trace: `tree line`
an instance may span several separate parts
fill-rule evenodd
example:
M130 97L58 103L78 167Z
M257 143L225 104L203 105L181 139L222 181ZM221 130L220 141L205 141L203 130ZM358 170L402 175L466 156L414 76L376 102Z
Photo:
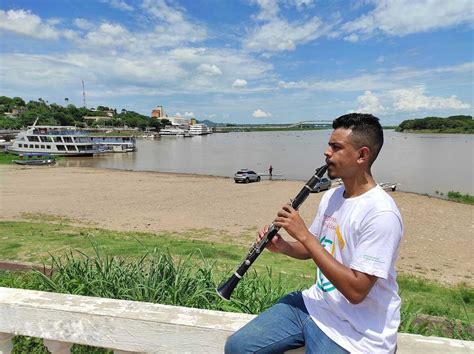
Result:
M67 102L69 101L66 97L64 106L54 103L50 104L41 98L36 101L32 100L27 103L20 97L15 97L11 98L4 96L0 96L0 129L20 129L32 125L38 117L37 125L50 125L75 126L83 128L88 127L92 127L105 126L138 128L142 130L151 129L158 129L170 123L167 119L160 120L154 119L136 112L123 109L118 113L116 109L112 109L104 106L99 106L94 110L83 107L77 107ZM105 117L96 121L88 121L83 118L86 116ZM108 118L107 112L113 112L113 118ZM15 111L15 116L10 115Z
M426 131L444 133L463 133L474 134L474 123L472 116L464 115L456 115L444 118L440 117L429 117L405 120L400 124L396 130L401 132L406 131Z

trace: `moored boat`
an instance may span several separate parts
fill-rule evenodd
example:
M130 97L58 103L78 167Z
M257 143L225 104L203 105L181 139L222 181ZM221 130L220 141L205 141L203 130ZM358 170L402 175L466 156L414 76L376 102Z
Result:
M96 143L106 152L132 152L136 150L136 141L134 137L130 136L93 136L92 140Z
M35 124L24 131L20 132L7 148L7 151L14 154L21 154L36 153L60 156L90 156L100 152L99 145L91 139L92 137L72 126L38 126Z
M190 137L191 135L189 131L189 130L183 128L177 127L171 127L167 126L159 131L159 135L161 136L165 136L184 137Z
M135 151L136 147L135 138L130 136L94 136L89 133L72 126L37 126L36 122L25 131L20 132L7 148L7 151L14 154L37 153L48 154L58 156L92 156L95 154L112 151L115 152L122 152Z
M212 133L212 131L207 125L199 123L200 124L194 124L190 126L189 133L192 135L206 135Z
M26 154L19 154L19 159L15 160L12 161L15 163L21 165L35 166L42 165L50 165L55 163L55 157L51 155L47 154L35 153L28 153Z

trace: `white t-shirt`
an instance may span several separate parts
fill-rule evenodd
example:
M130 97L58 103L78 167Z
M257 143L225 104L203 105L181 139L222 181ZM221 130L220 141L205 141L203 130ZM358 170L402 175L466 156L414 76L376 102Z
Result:
M400 242L403 232L403 226L400 214L394 201L379 185L360 196L346 199L343 195L344 186L326 192L321 201L317 215L309 230L335 259L350 268L368 274L377 276L378 279L365 299L360 304L351 304L318 269L315 284L310 288L303 291L303 299L310 315L321 330L335 342L348 351L358 353L390 353L395 350L397 331L400 320L400 300L396 278L395 264Z

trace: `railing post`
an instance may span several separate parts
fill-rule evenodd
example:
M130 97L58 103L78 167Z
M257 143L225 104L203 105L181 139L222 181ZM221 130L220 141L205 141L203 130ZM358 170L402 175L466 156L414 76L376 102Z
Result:
M73 344L73 343L64 342L52 340L44 339L43 342L47 349L53 354L70 354L70 350Z
M13 346L12 340L13 336L13 334L9 333L1 333L0 331L0 354L9 354L12 352Z

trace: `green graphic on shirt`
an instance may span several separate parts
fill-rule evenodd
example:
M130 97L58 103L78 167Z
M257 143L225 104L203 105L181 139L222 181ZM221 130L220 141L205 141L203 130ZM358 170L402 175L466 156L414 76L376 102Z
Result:
M317 278L317 287L324 292L329 292L335 290L335 288L331 282L329 281L325 281L324 277L322 273L318 267L316 276ZM321 245L326 249L331 249L333 242L324 236L320 241Z

